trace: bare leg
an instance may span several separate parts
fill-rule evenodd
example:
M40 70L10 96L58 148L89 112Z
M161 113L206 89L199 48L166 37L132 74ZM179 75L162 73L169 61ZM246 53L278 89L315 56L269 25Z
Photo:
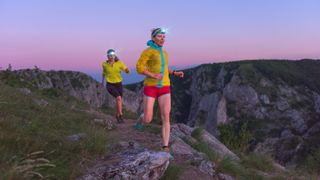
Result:
M143 100L144 104L144 112L143 123L146 123L147 124L151 122L153 117L153 109L155 100L156 99L152 97L144 96Z
M116 99L116 103L117 117L120 117L118 116L123 115L122 110L122 97L121 96L117 96Z
M158 99L161 116L162 122L162 132L163 144L164 146L168 146L170 137L170 120L171 102L171 94L167 94L160 96Z

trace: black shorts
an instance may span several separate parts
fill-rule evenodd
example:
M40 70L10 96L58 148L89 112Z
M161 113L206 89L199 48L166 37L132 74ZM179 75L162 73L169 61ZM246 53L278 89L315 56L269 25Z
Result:
M123 91L122 82L116 83L111 83L107 82L106 87L109 93L114 97L123 96Z

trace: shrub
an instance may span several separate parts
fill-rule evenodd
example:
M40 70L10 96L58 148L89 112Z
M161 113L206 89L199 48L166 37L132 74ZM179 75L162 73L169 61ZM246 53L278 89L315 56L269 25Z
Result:
M227 124L219 125L218 128L220 132L220 138L222 143L224 144L233 151L237 153L243 153L247 151L249 147L250 143L250 142L253 138L253 137L252 133L248 130L247 126L248 122L243 122L245 123L235 124Z
M181 166L174 163L170 163L163 176L161 179L162 180L172 180L179 179L179 177L181 174L183 170L183 168Z

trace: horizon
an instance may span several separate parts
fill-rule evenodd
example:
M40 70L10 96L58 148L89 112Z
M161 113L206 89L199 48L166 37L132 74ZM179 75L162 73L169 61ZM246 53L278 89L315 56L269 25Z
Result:
M315 0L311 0L303 2L299 0L284 0L280 2L273 0L266 2L257 2L253 0L248 0L240 2L233 0L223 2L206 0L201 2L191 1L182 3L166 0L158 4L161 13L155 13L151 7L155 7L152 2L144 0L138 2L126 1L100 1L90 2L86 1L66 2L61 0L51 1L32 0L27 2L20 0L0 0L0 23L2 27L0 31L0 67L7 67L9 63L15 68L31 68L35 66L45 70L71 70L85 72L100 72L102 63L106 57L105 52L110 48L116 49L119 58L125 62L129 68L133 69L141 53L146 47L145 43L149 38L151 28L162 26L168 28L169 32L166 38L165 49L169 52L169 66L184 66L192 64L218 63L241 60L256 59L320 59L318 48L320 44L320 26L318 22L320 2Z
M304 58L302 59L295 60L285 59L255 59L239 60L231 61L219 62L207 63L199 64L195 64L183 66L170 66L171 69L176 70L186 70L195 68L202 65L210 64L229 63L235 62L254 61L302 61L307 60L316 61L320 61L320 59L312 59ZM139 74L135 71L135 68L130 68L130 74L128 74L121 72L123 80L124 81L122 81L124 85L132 84L140 82L142 82L144 78L144 76ZM98 82L101 82L101 79L102 75L100 71L82 71L70 70L66 69L62 71L72 71L81 72L86 74L94 79ZM61 69L56 70L52 69L42 69L38 67L34 66L33 68L25 68L15 69L14 67L10 67L13 68L10 70L22 70L39 68L40 70L47 71L60 71ZM0 66L0 71L3 70L8 69L8 67L6 68Z

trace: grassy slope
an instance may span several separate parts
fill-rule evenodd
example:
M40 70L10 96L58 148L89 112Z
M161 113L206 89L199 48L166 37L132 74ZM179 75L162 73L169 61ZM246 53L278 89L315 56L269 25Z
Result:
M89 108L88 105L78 101L72 97L61 94L61 92L56 94L51 92L32 89L31 95L25 95L21 93L17 87L22 86L13 76L10 81L3 80L4 75L1 71L0 78L0 153L0 179L14 179L32 172L45 176L51 176L58 179L74 179L81 171L80 163L88 163L100 155L108 153L105 147L108 140L107 138L108 134L104 128L95 125L91 122L95 117L83 111ZM82 140L75 142L70 142L66 140L66 136L78 133L84 133L88 136ZM43 99L49 103L47 106L39 105L34 101ZM44 151L41 154L30 156L30 152ZM37 158L44 158L50 162L45 161L44 159L33 162L30 161ZM53 164L56 167L44 167L49 164ZM43 165L43 167L36 167L36 165ZM23 167L28 168L23 171ZM19 170L24 172L19 174ZM22 161L26 159L30 159L27 161Z

